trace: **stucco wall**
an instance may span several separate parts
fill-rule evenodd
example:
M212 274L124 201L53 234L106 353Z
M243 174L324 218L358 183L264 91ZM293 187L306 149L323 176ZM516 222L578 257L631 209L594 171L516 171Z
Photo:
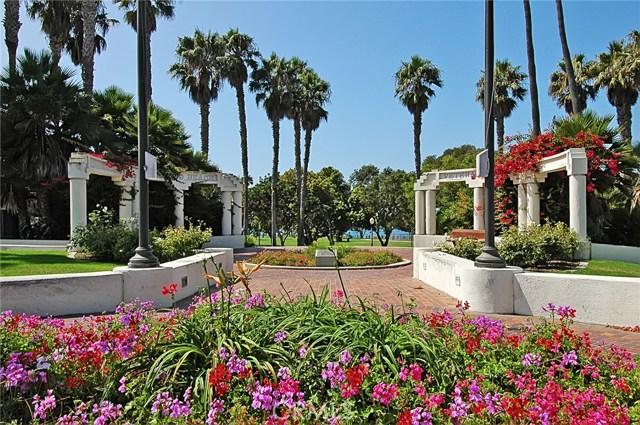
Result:
M591 259L621 261L625 262L640 263L640 247L623 246L617 245L600 244L592 243L591 246Z

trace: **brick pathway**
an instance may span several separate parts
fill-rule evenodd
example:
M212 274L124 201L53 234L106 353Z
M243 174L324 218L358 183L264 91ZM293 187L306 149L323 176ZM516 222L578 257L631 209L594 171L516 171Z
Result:
M400 292L405 302L414 298L421 313L427 313L444 309L455 310L456 299L412 277L412 265L395 268L363 270L342 270L341 274L346 290L349 295L373 300L382 303L401 305ZM342 290L336 270L315 270L262 268L252 276L251 287L254 292L264 290L272 295L285 297L285 291L292 297L309 294L312 289L319 294L326 285L330 291ZM640 355L640 333L629 332L598 325L577 322L572 326L578 333L589 332L595 345L602 340L607 344L614 344L630 351L635 355ZM529 320L537 320L528 316L504 315L488 315L504 322L509 330L516 331ZM237 251L235 257L236 261L246 260L261 249L256 248ZM389 248L404 258L411 259L413 254L411 248Z

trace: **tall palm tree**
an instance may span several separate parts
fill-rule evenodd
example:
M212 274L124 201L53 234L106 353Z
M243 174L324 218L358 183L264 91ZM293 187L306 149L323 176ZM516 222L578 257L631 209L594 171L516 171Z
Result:
M222 36L225 53L220 59L222 75L236 91L240 128L241 150L243 174L243 184L244 200L243 199L244 214L243 221L245 229L245 238L247 234L248 218L248 185L249 181L248 162L248 148L245 105L244 90L244 84L247 82L249 74L248 68L255 70L257 67L257 60L260 56L258 49L252 38L248 35L239 33L237 29L232 29Z
M27 11L31 19L40 21L42 30L46 35L49 40L50 49L52 53L52 59L54 64L58 64L71 30L71 18L74 2L67 1L45 0L34 0L28 6Z
M158 18L171 19L174 17L174 0L144 0L149 2L147 8L146 39L146 43L149 47L145 53L145 57L147 73L146 79L148 103L152 97L151 70L151 34L156 31ZM125 10L124 20L137 32L137 0L113 0L121 9Z
M402 62L401 67L395 72L395 80L396 84L395 95L413 116L414 142L414 157L416 180L420 175L421 156L420 151L420 137L422 125L422 115L429 105L430 100L435 96L434 86L441 88L443 84L440 75L440 70L427 59L422 59L418 55L414 55L409 62Z
M497 142L499 151L501 151L504 145L504 135L505 133L504 120L509 117L517 105L517 101L523 100L528 90L524 86L527 75L520 71L520 66L513 66L509 60L498 60L495 65L494 74L494 97L493 101L494 117L496 124ZM476 85L477 88L476 99L484 108L484 95L485 77L483 71L482 75Z
M574 111L569 87L569 83L565 64L563 60L559 61L557 70L552 73L550 78L549 91L550 97L556 101L558 107L564 108L568 115L580 114L587 108L587 101L595 99L597 92L593 84L592 70L593 62L585 60L585 54L576 54L573 58L572 63L577 84L578 104L578 109Z
M94 57L95 51L96 18L101 0L84 0L81 7L83 27L82 62L82 74L83 86L86 93L93 94Z
M595 85L597 89L606 87L608 100L616 109L617 119L622 140L632 140L632 133L631 128L632 114L631 107L636 103L640 89L640 32L632 31L626 40L610 42L608 52L599 54L595 66Z
M313 70L309 69L301 75L301 84L303 88L301 122L305 132L304 162L299 194L298 238L297 246L305 245L304 228L307 192L308 170L312 137L312 132L319 128L320 122L328 120L328 113L324 108L326 104L330 101L331 92L329 83L323 80Z
M10 73L14 73L16 69L16 59L18 44L18 38L19 30L21 26L19 9L20 9L20 0L5 0L5 13L3 23L5 27L5 42L7 46L9 59L8 64Z
M258 106L262 104L272 125L273 147L273 157L271 179L271 244L275 247L277 236L276 208L277 200L277 184L279 176L278 166L279 162L280 121L284 118L291 107L292 83L288 69L287 59L278 57L274 52L268 59L263 58L261 66L252 72L249 87L251 91L256 93L256 102Z
M528 61L528 69L530 85L530 95L532 114L533 137L537 137L541 133L539 103L535 59L534 51L532 29L531 10L529 0L523 0L525 20L527 57Z
M176 53L178 61L169 67L169 72L179 83L181 89L187 91L191 99L199 105L201 121L200 131L201 141L201 151L208 159L209 149L209 126L210 102L217 100L221 81L221 75L216 59L224 54L222 40L218 33L211 33L210 31L206 34L197 29L192 37L186 36L179 38Z
M576 111L580 110L577 84L567 40L565 28L562 0L556 0L556 8L560 39L568 82L570 96L572 104L572 110Z

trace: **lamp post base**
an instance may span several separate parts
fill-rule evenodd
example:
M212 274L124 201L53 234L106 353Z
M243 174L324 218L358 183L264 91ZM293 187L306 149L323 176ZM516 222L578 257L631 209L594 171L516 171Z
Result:
M500 257L496 248L486 246L482 248L482 253L476 258L474 263L475 267L492 268L502 268L506 267L505 261Z
M150 249L143 247L138 247L135 251L135 255L129 260L128 267L131 268L153 268L159 266L159 261L157 257L155 257Z

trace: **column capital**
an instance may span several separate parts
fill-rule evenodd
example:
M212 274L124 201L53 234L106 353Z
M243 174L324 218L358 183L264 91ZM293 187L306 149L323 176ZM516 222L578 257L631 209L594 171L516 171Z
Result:
M71 179L83 179L88 180L90 175L89 171L89 167L87 158L84 154L80 154L73 152L68 163L68 177Z
M567 173L569 176L574 175L587 175L588 162L585 149L580 148L572 148L567 151Z

